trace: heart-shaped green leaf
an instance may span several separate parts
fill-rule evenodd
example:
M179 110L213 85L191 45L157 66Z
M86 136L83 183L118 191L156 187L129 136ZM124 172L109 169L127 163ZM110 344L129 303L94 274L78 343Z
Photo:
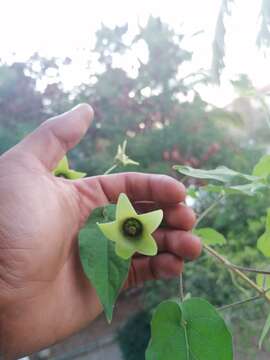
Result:
M96 223L101 223L115 220L115 205L108 205L110 206L95 209L92 213L84 229L81 230L79 236L79 249L80 257L84 272L91 283L95 288L102 304L107 318L109 322L112 320L113 309L118 295L127 277L130 265L130 260L125 260L119 257L115 251L115 244L106 238L100 230Z
M188 352L185 329L184 322L181 309L178 303L172 300L163 302L159 305L154 314L151 324L151 339L146 352L146 360L174 360L179 359L184 360L188 359Z
M160 304L154 314L151 325L152 336L146 354L146 360L233 360L233 352L232 337L223 319L213 306L203 299L197 298L191 298L180 304L172 300L166 301Z
M226 243L226 239L225 238L222 234L211 228L201 228L199 229L194 229L193 232L195 234L201 238L204 244L209 245L223 245Z

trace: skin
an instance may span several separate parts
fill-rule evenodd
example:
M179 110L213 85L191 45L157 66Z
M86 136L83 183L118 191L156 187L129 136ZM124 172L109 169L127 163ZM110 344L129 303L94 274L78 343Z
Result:
M89 105L82 104L69 112L45 122L24 140L0 157L0 354L6 359L14 359L52 345L86 326L101 313L102 309L94 289L84 275L78 256L77 236L80 229L94 208L110 203L115 203L121 191L126 193L138 210L145 211L162 208L164 212L167 228L158 229L154 235L159 247L159 252L156 257L134 256L126 287L136 286L148 280L176 277L183 269L183 259L192 260L199 256L201 249L200 240L189 232L195 221L194 212L183 204L185 197L185 189L182 184L167 176L137 173L124 173L102 176L98 176L72 181L55 177L51 173L67 151L75 146L85 134L92 121L93 111Z

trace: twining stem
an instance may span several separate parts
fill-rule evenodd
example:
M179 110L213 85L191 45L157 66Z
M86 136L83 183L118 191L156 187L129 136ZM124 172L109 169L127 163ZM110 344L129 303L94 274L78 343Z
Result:
M235 268L241 271L246 272L261 274L266 275L270 275L270 271L258 269L245 267L236 265L234 264L232 264L234 268Z
M117 169L118 164L116 163L114 163L111 167L104 172L103 175L107 175L111 173L116 167ZM106 208L104 205L102 212L104 219L106 216Z
M179 293L180 301L183 302L184 298L184 292L183 281L183 277L182 272L179 277Z
M203 212L198 218L193 228L195 229L201 220L207 216L219 203L224 197L224 195L222 195ZM183 278L182 274L180 274L179 279L179 293L180 301L182 302L184 298L184 291L183 282ZM184 178L185 179L187 176L184 177ZM183 183L183 178L182 181Z
M224 195L222 195L203 212L198 218L194 226L194 230L196 227L202 219L206 217L219 203L224 197ZM183 278L182 274L180 274L179 279L179 297L181 302L183 301L184 297L184 293ZM184 177L184 178L185 179L187 176ZM183 178L182 181L183 183Z
M236 275L242 279L244 281L251 287L259 293L261 297L264 297L270 304L270 300L265 293L266 292L262 289L254 282L248 277L240 270L234 267L234 265L228 260L216 251L209 246L205 244L204 243L203 249L208 253L215 258L224 265Z
M219 205L220 201L224 199L224 195L221 195L217 200L210 205L207 209L202 212L202 213L198 218L194 226L194 230L198 225L217 205Z
M117 169L118 163L117 165L116 163L112 165L109 169L105 171L103 175L107 175L111 173L116 167Z
M245 289L242 285L239 284L238 279L236 279L236 277L234 273L230 270L229 271L233 285L241 292L247 297L249 297L249 291Z
M251 297L241 301L236 302L226 305L223 306L217 309L220 311L223 311L228 309L243 305L244 304L258 300L262 298L261 295L258 295Z
M230 308L236 307L247 303L252 302L257 300L262 299L261 295L257 295L243 300L241 301L236 302L226 305L223 306L217 309L221 311L226 310ZM269 292L270 290L270 288L264 290L265 294Z

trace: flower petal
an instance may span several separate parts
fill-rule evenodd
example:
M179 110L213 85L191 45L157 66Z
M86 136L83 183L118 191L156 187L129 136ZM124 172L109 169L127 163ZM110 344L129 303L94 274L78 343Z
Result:
M142 222L145 231L149 234L150 234L156 230L159 226L163 218L163 211L161 210L157 210L143 214L137 216L138 220Z
M117 221L112 221L114 222L102 223L97 223L97 225L100 229L104 235L106 237L110 240L114 241L115 242L119 241L120 238L123 238L123 236L119 230L119 225Z
M156 255L158 250L157 245L154 239L150 234L147 234L143 236L142 240L138 243L136 247L136 251L144 255L152 256Z
M117 221L128 218L135 217L137 216L137 214L132 205L129 199L126 194L122 193L121 193L118 198L116 210L116 217Z
M80 172L73 170L69 170L67 174L68 178L74 180L82 178L86 176L88 174L81 172Z
M126 242L128 241L118 241L115 246L115 250L117 255L125 259L127 259L131 257L136 251L137 250L133 248L135 247L131 245L133 244Z
M69 166L67 156L64 156L63 158L58 164L54 171L54 172L61 173L65 173L69 170Z

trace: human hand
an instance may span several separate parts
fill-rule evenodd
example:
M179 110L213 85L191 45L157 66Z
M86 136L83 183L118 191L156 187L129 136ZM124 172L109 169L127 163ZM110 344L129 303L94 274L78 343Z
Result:
M46 122L12 149L0 157L0 325L0 352L7 360L39 350L65 338L88 324L103 311L95 291L83 273L78 254L77 235L93 209L111 203L115 203L120 193L125 192L139 210L146 211L162 207L168 227L157 230L154 234L160 251L156 257L134 256L126 287L135 286L147 280L178 276L183 267L183 259L194 259L199 255L201 248L199 239L188 232L193 226L195 219L194 212L181 203L185 198L184 186L172 178L161 175L134 173L124 173L102 176L98 176L72 181L55 177L51 173L67 151L76 145L88 129L93 117L91 108L84 104L67 113Z

